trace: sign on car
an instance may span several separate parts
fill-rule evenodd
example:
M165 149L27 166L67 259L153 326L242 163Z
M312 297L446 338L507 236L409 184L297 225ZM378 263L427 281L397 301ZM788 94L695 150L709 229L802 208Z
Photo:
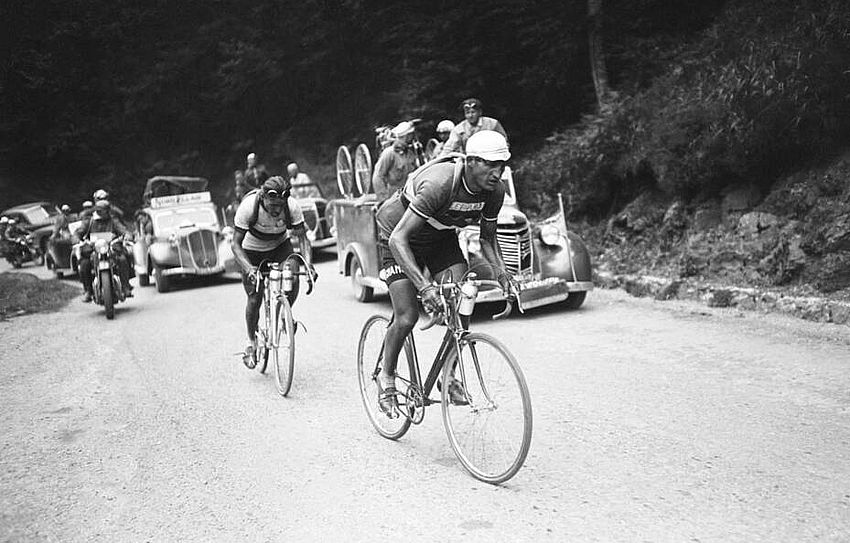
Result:
M157 209L176 205L194 203L203 203L211 201L211 196L209 192L205 192L191 193L185 194L164 196L151 198L150 203L150 207L153 209Z

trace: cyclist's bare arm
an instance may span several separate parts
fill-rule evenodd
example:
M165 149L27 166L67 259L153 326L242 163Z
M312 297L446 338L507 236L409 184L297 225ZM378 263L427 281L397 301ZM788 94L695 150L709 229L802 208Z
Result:
M299 247L300 253L308 263L312 266L312 251L311 244L307 236L304 222L296 226L293 226L292 231L293 234Z
M482 217L480 221L480 242L482 254L487 262L498 272L505 269L505 265L503 259L496 243L497 221L487 221Z
M236 260L239 265L246 273L250 273L254 269L242 247L242 243L245 237L247 231L237 228L236 227L231 244L232 251Z
M420 290L429 284L424 273L417 264L409 242L411 236L426 225L425 219L407 209L389 237L389 246L396 261L413 284L416 289Z

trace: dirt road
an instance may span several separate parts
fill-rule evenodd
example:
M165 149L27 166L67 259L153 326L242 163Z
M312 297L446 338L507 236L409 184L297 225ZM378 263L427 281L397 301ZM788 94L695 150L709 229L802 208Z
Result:
M594 291L581 311L546 310L502 323L476 322L476 329L497 335L515 352L527 376L534 406L534 439L525 467L503 488L479 483L462 471L448 444L436 406L400 443L381 439L370 427L357 392L354 355L360 325L371 312L388 312L388 303L357 304L330 259L318 266L321 276L317 291L295 307L308 332L300 336L293 392L287 400L277 396L271 378L246 369L234 353L243 349L243 292L238 282L186 287L164 295L145 287L108 322L99 308L76 301L60 313L25 316L0 323L0 541L226 541L393 540L534 541L848 541L850 533L850 329L778 317L629 298L619 291ZM419 337L420 348L435 344L437 331Z

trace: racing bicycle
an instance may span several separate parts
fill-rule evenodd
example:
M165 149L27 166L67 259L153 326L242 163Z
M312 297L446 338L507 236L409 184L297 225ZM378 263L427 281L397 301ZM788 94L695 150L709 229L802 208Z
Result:
M257 269L254 282L256 291L263 288L264 292L263 304L256 339L257 348L255 362L257 369L262 373L266 372L270 355L274 363L275 384L278 392L286 397L290 390L293 377L295 357L295 333L298 325L294 318L289 297L295 287L295 277L306 276L308 285L306 295L312 292L316 276L312 266L298 253L293 253L282 262L263 261Z
M514 476L522 466L529 450L532 432L532 408L525 378L515 358L499 340L486 334L470 332L465 326L473 310L479 287L501 288L497 281L476 279L474 273L468 273L460 282L443 282L438 286L443 310L432 317L423 330L439 323L446 326L446 331L425 381L421 378L416 344L412 333L405 339L396 373L398 407L401 416L392 419L379 408L380 389L377 380L383 364L384 338L391 319L380 314L368 318L361 331L357 352L357 365L360 393L369 420L380 435L393 441L401 438L412 425L422 423L425 407L438 403L442 405L442 418L451 447L464 468L475 478L491 484L500 484ZM453 375L460 383L464 400L452 402L448 385ZM512 311L510 300L505 310L493 318L503 318ZM440 399L432 399L430 395L435 383L440 391Z

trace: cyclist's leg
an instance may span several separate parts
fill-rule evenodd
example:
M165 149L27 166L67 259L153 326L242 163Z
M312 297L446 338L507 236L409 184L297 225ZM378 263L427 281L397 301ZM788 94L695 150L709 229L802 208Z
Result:
M255 284L250 280L250 276L243 271L242 274L242 283L247 296L245 315L248 340L251 344L255 340L258 327L259 314L263 298L263 288L257 289ZM254 266L259 266L264 258L264 253L260 252L245 250L245 253L250 263Z
M416 297L416 290L409 278L403 277L390 281L388 287L393 310L393 317L385 335L384 358L384 364L379 378L382 388L394 387L396 369L399 355L405 339L412 330L419 318L418 303Z

